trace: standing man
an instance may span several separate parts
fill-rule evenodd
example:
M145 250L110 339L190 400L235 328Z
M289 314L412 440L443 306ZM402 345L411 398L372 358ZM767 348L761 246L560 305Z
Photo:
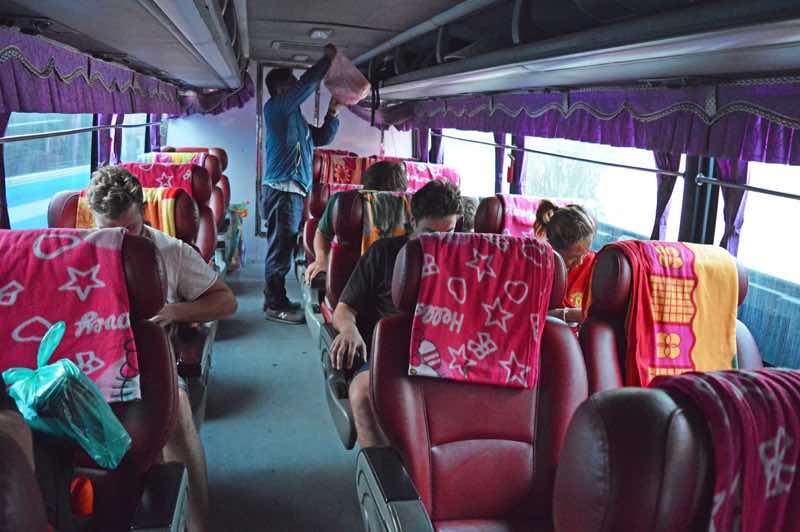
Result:
M290 269L291 256L301 224L304 197L309 193L312 183L312 163L314 147L331 143L339 127L338 112L339 104L332 99L322 127L317 128L307 125L299 106L315 92L328 70L338 50L331 43L325 46L325 55L297 80L290 69L281 68L272 70L266 75L265 83L271 98L263 107L266 138L265 173L262 186L262 212L267 226L267 248L265 262L264 312L268 320L292 324L302 324L305 320L300 305L289 301L285 288L285 277Z

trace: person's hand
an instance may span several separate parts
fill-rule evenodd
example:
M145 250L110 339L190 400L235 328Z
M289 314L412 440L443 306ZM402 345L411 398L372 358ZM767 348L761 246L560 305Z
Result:
M366 345L357 328L353 327L338 334L331 344L330 353L331 363L334 369L341 370L351 368L356 354L361 353L362 357L366 352Z
M332 116L337 116L343 104L339 102L332 96L331 97L328 108L328 113Z
M320 262L315 261L310 264L309 265L305 273L305 282L310 283L319 273L327 271L327 265Z
M324 48L324 53L326 57L330 60L334 59L338 52L336 46L331 43L328 43Z
M171 304L166 304L157 315L151 318L150 321L162 327L166 327L175 322L178 321L178 316L175 310L175 306Z

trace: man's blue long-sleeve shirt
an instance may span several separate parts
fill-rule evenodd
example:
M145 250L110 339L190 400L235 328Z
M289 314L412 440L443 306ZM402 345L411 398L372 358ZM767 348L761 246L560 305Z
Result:
M313 147L331 143L339 127L339 118L327 116L323 125L318 128L307 125L299 106L314 93L330 66L330 59L323 58L305 72L291 89L282 95L272 97L264 106L265 148L266 147L264 184L280 183L292 180L299 184L307 193L311 188Z

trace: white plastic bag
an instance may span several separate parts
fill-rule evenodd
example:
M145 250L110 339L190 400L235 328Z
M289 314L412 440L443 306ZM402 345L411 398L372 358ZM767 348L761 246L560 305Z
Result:
M324 83L330 92L332 96L337 102L347 105L353 105L361 101L369 94L371 86L369 82L353 64L350 60L341 53L337 53L332 61L331 65L325 77Z

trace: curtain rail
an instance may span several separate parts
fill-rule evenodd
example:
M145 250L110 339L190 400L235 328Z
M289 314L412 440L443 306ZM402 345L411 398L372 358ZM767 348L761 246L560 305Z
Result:
M637 171L664 175L684 178L684 173L680 172L640 167L616 163L601 161L579 157L547 152L526 148L519 148L515 146L462 138L438 133L431 131L431 135L478 144L494 147L499 147L516 151L521 151L536 154L595 164Z
M161 121L138 124L130 124L95 126L66 130L62 130L44 133L37 133L31 134L0 137L0 144L4 144L16 142L21 142L61 136L65 136L108 129L118 129L144 127L152 126L161 124Z
M729 188L733 189L753 192L773 196L796 200L800 200L800 195L794 194L756 187L749 185L740 184L707 177L702 174L698 174L694 181L698 184L709 184L718 186L722 188Z

